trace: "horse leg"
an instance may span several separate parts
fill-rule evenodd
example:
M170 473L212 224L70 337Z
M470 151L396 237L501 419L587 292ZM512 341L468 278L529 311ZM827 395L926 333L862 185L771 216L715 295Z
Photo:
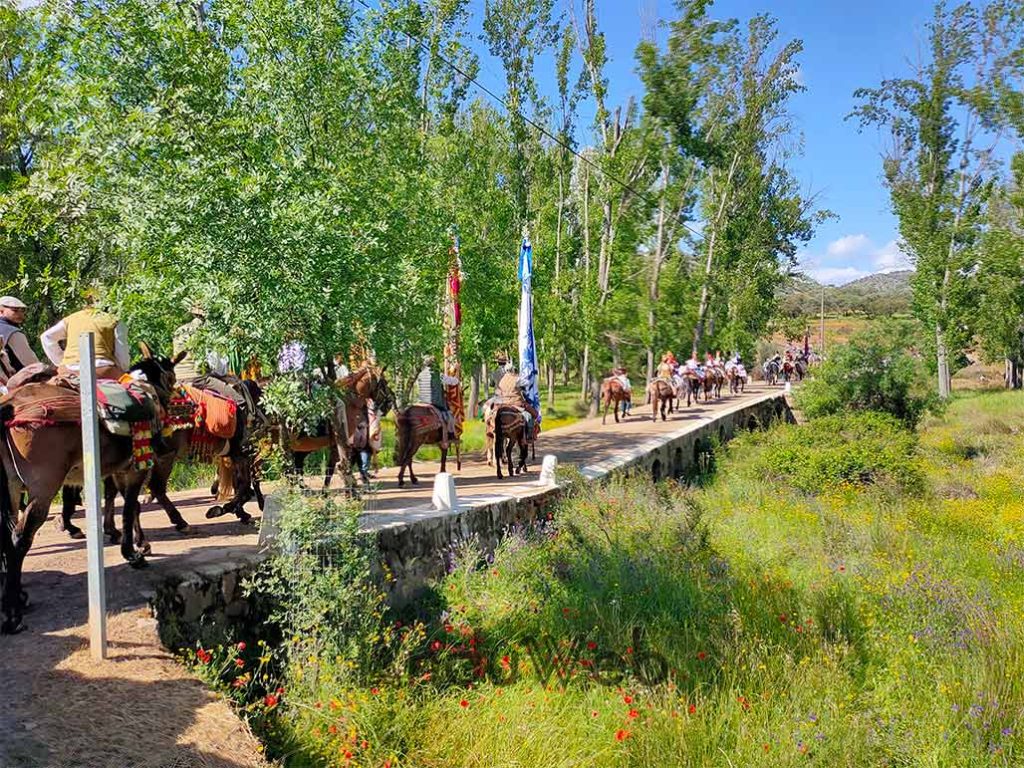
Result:
M456 463L457 471L461 471L461 438L455 441Z
M510 435L507 441L506 456L506 466L510 477L514 477L516 473L516 468L513 462L513 449L516 443L512 436Z
M657 395L652 393L650 396L650 398L652 405L652 417L653 421L657 422L658 409L659 403Z
M332 441L329 450L323 488L327 490L330 486L334 475L340 462L340 455L336 443Z
M116 499L118 492L117 486L112 477L106 477L103 482L103 526L104 534L108 537L109 543L115 545L120 543L122 539L122 532L117 529L115 520L116 504Z
M144 478L136 473L126 473L118 483L124 502L122 515L124 532L121 542L121 554L132 568L141 568L147 564L143 553L135 549L134 537L131 533L135 531L136 520L139 513L139 503L138 499Z
M605 398L604 407L602 421L602 425L605 425L609 408L611 401L610 395ZM616 421L618 421L617 416L617 405L616 408Z
M40 493L31 495L24 514L16 524L17 515L13 499L21 494L12 494L9 483L5 482L0 483L0 491L4 496L0 503L5 508L0 523L0 549L6 576L0 608L6 617L0 627L0 634L13 634L23 629L22 618L25 610L28 606L28 596L21 587L23 565L25 557L30 549L36 533L48 517L50 503L61 486L62 478L44 485ZM8 479L5 470L3 480Z
M503 478L501 468L502 453L504 446L504 432L500 413L497 413L495 420L494 451L494 461L498 480Z
M170 522L178 532L186 534L193 533L192 529L168 495L168 481L170 473L170 468L165 469L162 463L158 461L153 469L149 484L149 489L154 498L164 510Z
M84 539L85 535L83 531L71 521L72 516L76 510L79 494L77 490L70 486L62 486L61 492L62 502L62 508L60 517L57 525L58 529L65 532L73 539Z

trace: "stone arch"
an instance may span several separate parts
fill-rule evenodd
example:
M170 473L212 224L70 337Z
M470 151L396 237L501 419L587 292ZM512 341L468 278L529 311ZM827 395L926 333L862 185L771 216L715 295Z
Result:
M651 474L653 482L657 482L661 480L663 476L663 471L661 459L655 459L651 465Z

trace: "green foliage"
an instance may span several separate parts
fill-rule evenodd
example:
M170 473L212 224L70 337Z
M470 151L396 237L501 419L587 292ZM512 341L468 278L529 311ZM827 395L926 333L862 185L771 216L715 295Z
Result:
M922 477L917 465L915 435L893 417L882 413L865 412L853 415L822 416L801 427L780 428L768 438L768 448L763 452L757 466L781 482L808 493L830 492L841 486L888 485L910 494L922 488Z
M832 350L828 359L813 372L813 378L803 386L798 396L801 407L809 417L863 410L889 413L912 429L925 413L938 407L938 401L927 384L927 372L923 363L913 352L914 337L910 325L893 321L877 324L852 336L847 343Z
M338 389L318 382L310 385L304 377L293 375L284 375L272 379L263 389L261 401L262 406L267 415L285 425L294 432L307 435L317 434L317 430L324 420L329 418L338 402Z
M784 425L730 442L714 482L700 491L636 481L582 486L538 527L512 530L490 558L471 540L456 549L450 572L417 610L426 623L390 622L374 642L383 652L368 676L352 675L347 660L307 656L303 666L289 668L281 698L247 705L272 744L297 765L458 766L484 761L489 765L671 765L718 766L726 754L732 763L774 768L812 762L853 768L870 764L1017 766L1024 748L1022 658L1020 514L1024 402L1016 392L955 400L922 429L919 444L890 417L868 414L799 426ZM877 453L895 444L919 474L912 484L825 483L812 495L764 470L764 462L795 444L837 454L866 439ZM971 459L950 451L949 446L972 441L985 449ZM669 679L651 678L660 658L666 661ZM211 668L231 661L231 648L208 661Z
M915 314L933 332L940 398L949 397L951 370L970 341L975 317L979 242L984 229L986 208L1001 165L999 154L987 146L990 135L1020 129L1019 55L1024 45L1020 13L1013 3L993 2L980 7L968 2L954 6L938 3L928 27L928 46L911 77L887 80L875 89L859 89L854 96L861 102L854 114L864 126L885 126L893 135L892 147L885 159L884 170L904 247L916 266L912 280Z

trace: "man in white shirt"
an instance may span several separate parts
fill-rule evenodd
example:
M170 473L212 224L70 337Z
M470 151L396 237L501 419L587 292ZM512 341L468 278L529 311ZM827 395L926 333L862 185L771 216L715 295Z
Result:
M4 382L26 366L38 363L38 358L29 345L25 334L21 327L25 320L28 306L15 297L3 295L0 299L0 375Z

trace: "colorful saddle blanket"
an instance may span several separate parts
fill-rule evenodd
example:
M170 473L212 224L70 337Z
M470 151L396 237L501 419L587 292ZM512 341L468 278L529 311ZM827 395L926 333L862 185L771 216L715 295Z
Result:
M190 385L184 385L183 389L198 407L195 419L195 425L217 438L230 439L235 436L238 424L238 406L235 401L221 396L211 391L196 388Z

